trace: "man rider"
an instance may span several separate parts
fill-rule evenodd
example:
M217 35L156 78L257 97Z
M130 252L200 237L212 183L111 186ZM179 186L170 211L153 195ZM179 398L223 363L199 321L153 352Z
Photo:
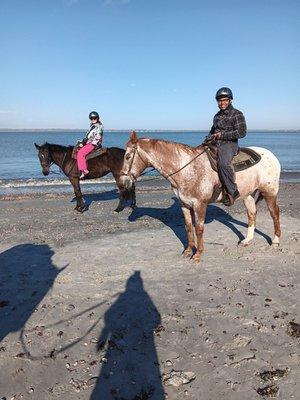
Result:
M216 143L218 148L218 171L220 180L226 192L227 197L223 201L225 205L229 206L233 205L235 200L239 197L239 192L236 184L234 171L231 162L233 158L238 152L238 139L245 137L247 129L246 122L243 113L232 106L233 95L231 89L226 87L222 87L217 92L215 97L220 111L214 116L212 129L211 127L209 138L213 139Z

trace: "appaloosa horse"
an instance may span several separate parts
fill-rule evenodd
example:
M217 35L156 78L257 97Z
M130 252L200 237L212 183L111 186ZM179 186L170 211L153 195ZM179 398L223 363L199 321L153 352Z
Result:
M75 210L79 212L82 212L86 210L81 191L79 181L79 173L76 160L72 158L73 147L68 145L68 147L55 144L46 143L40 146L35 143L35 146L38 150L38 154L43 174L47 176L50 172L50 167L53 163L59 166L60 168L69 179L73 187L77 203ZM135 188L133 185L130 189L126 189L122 184L120 178L120 174L123 163L125 153L124 149L113 147L104 149L103 153L96 157L88 160L89 173L85 178L85 180L98 178L106 175L111 172L119 189L119 203L115 211L118 212L122 211L125 207L125 200L131 200L130 208L136 207Z
M183 254L198 262L204 249L203 242L204 222L208 203L219 202L223 198L221 193L214 199L215 188L219 186L219 176L212 168L204 147L200 146L194 148L184 144L146 138L138 139L136 133L132 131L126 150L121 178L125 187L130 188L146 167L153 167L170 182L173 189L181 204L188 238L188 244ZM277 204L277 195L279 187L280 167L278 159L269 151L263 148L252 147L261 157L260 161L250 168L236 173L236 181L240 195L246 207L248 216L248 227L247 236L241 243L246 246L253 238L257 213L255 201L252 194L259 191L259 198L264 198L267 204L274 223L275 236L272 242L275 246L279 244L279 238L281 234L279 218L279 208ZM196 245L193 232L193 216L195 223ZM193 247L197 248L193 256Z

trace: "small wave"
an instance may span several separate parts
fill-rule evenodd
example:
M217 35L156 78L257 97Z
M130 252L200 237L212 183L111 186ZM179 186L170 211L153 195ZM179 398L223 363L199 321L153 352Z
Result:
M58 186L63 186L70 185L70 181L66 179L43 180L35 179L27 179L25 180L0 180L0 187L4 188L23 187L37 187ZM113 179L94 179L96 180L81 182L82 185L91 184L115 183L114 182L116 181Z
M61 186L69 186L71 182L67 179L58 179L60 178L52 179L36 179L33 178L29 179L0 179L0 188L4 189L7 188L25 188ZM89 180L80 182L81 185L92 185L115 184L115 181L113 177L108 175L108 176L97 179ZM145 181L152 179L159 179L159 176L151 175L146 175L139 178L138 180Z

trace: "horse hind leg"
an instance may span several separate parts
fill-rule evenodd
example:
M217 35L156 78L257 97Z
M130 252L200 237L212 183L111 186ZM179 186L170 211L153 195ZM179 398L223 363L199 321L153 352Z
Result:
M263 194L264 198L266 202L271 216L273 220L274 226L274 237L272 241L272 245L277 246L278 246L280 242L281 230L280 224L279 207L277 201L277 195L271 195Z
M250 195L247 196L247 197L243 199L244 204L246 208L248 217L248 225L247 234L246 238L241 241L239 245L246 246L253 240L255 228L257 211L255 202L254 198Z

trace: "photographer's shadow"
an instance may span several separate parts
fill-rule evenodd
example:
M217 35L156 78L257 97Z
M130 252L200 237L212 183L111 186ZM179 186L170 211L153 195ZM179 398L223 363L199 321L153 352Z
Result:
M19 331L23 329L27 321L51 288L58 275L64 268L60 269L53 265L51 259L54 253L47 245L22 244L13 247L5 251L0 254L0 343L9 333Z
M159 327L161 320L160 315L150 297L144 289L140 272L136 271L127 281L126 289L111 306L106 312L104 317L105 325L100 335L97 348L101 355L102 367L90 400L140 399L165 400L157 354L154 341L155 329Z

